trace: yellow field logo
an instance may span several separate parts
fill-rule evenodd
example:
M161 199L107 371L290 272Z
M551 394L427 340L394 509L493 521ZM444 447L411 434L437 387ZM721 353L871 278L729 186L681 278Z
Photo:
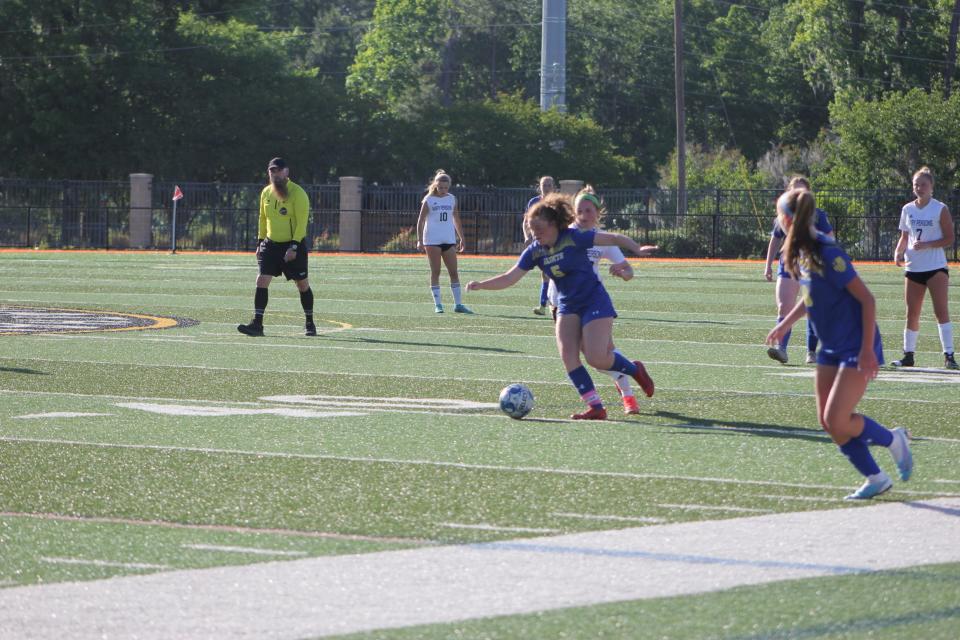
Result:
M0 305L0 335L40 334L53 333L79 333L109 331L150 330L197 325L197 321L186 318L169 317L109 311L15 306Z

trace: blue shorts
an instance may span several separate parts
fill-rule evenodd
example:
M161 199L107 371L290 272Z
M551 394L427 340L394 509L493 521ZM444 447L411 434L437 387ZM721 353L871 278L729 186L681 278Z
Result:
M781 257L778 264L777 277L785 279L793 279L789 272L785 268L785 264L783 258Z
M846 350L839 352L829 352L825 349L821 349L817 355L817 364L822 365L836 367L849 367L856 368L858 364L859 352L859 347L854 350ZM884 363L882 344L875 344L874 351L877 357L878 364L883 365Z
M592 320L609 317L616 318L617 314L613 306L612 301L607 293L604 289L600 288L588 301L581 303L570 303L562 299L557 311L558 315L579 315L581 320L581 327L587 324Z

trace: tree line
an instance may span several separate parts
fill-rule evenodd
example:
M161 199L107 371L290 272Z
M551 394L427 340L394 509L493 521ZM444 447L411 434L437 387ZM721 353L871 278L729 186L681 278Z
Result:
M567 112L539 111L541 3L533 0L278 0L270 2L215 0L7 0L0 5L0 176L32 178L117 179L141 170L170 181L261 181L268 158L283 154L301 182L324 182L346 174L382 184L422 183L440 166L451 172L458 183L480 186L530 184L543 174L584 179L602 186L667 187L674 184L673 1L580 0L567 3ZM956 62L960 0L688 0L684 3L688 180L691 186L734 188L781 186L784 174L810 173L817 188L904 187L920 163L933 167L940 188L956 187L960 120Z

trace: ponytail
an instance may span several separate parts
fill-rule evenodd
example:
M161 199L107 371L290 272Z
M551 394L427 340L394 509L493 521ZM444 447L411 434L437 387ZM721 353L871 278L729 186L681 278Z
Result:
M777 202L778 216L781 220L781 227L786 230L786 238L783 249L785 269L795 278L799 279L801 261L805 261L808 268L815 271L822 271L824 265L817 247L815 221L815 203L813 195L805 189L799 188L785 192ZM790 225L784 224L783 219L792 220Z

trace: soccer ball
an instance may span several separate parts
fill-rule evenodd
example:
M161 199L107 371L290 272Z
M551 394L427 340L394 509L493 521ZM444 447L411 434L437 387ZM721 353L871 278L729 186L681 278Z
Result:
M534 398L532 393L528 387L521 383L515 383L509 385L502 390L499 396L499 401L500 409L511 418L520 420L529 413L534 407Z

